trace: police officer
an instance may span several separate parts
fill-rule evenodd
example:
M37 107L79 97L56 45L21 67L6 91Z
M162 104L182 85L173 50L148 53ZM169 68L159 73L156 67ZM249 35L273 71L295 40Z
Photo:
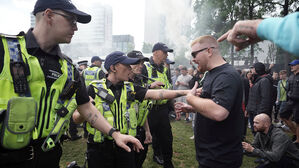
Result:
M88 86L89 85L91 81L96 80L97 80L101 79L105 77L105 74L101 68L102 62L103 60L98 56L93 56L91 59L91 66L85 69L84 68L83 74L83 78L84 76L86 86Z
M154 151L153 160L159 164L163 165L165 167L169 168L173 167L172 160L172 152L173 154L172 143L173 139L170 122L168 116L170 103L166 100L160 100L155 102L153 108L152 108L148 117L149 124L153 140L152 146ZM168 52L173 52L173 49L168 48L164 43L158 42L153 47L152 51L153 55L150 59L149 63L145 63L145 66L142 71L145 76L152 78L163 83L159 86L152 86L153 81L149 80L147 81L150 86L150 88L161 87L164 89L171 89L171 78L168 74L168 68L164 67L164 63L168 55Z
M78 70L82 73L84 69L86 69L88 66L88 61L86 60L81 60L83 61L79 61L77 62L78 66Z
M150 109L152 105L152 101L150 100L143 100L143 102L139 104L139 109L137 115L137 132L136 136L142 144L144 148L145 149L139 152L135 152L135 156L136 168L142 168L142 165L146 157L148 149L148 144L152 142L152 138L149 127L147 118L149 110ZM135 65L131 65L132 71L131 75L130 76L130 81L140 86L147 87L148 87L146 82L145 84L143 77L144 78L141 74L142 67L144 66L144 62L149 60L148 58L143 56L142 52L134 50L130 52L126 55L130 58L137 58L139 59L139 63Z
M107 78L102 80L92 82L89 87L89 92L95 103L96 108L101 112L108 122L112 125L122 134L126 134L136 136L137 120L137 115L139 111L140 102L141 104L144 99L152 99L156 100L173 98L185 95L190 91L186 90L151 90L138 85L135 85L131 82L127 82L131 73L131 69L130 65L138 64L140 60L136 58L130 58L126 56L122 52L116 51L110 54L106 57L104 67L108 72ZM111 135L107 136L87 125L87 129L89 133L87 148L87 152L88 168L94 168L100 166L106 168L135 168L134 152L128 152L114 145L114 139ZM80 122L84 120L77 112L74 116L75 121Z
M0 35L0 87L4 89L0 93L0 106L1 118L0 125L1 129L0 134L0 167L45 168L58 168L62 150L59 140L62 133L66 131L72 111L77 107L82 116L94 127L100 130L105 134L111 133L116 142L116 144L129 151L131 149L125 144L130 141L137 149L142 149L142 146L138 140L132 136L124 135L114 131L112 127L90 102L83 80L69 59L62 55L58 43L70 43L74 32L77 31L77 22L84 23L90 22L91 16L79 10L72 4L70 0L38 0L35 5L33 13L36 19L36 25L26 33L22 32L16 36ZM69 106L71 100L76 101L78 106ZM75 93L75 99L71 99Z

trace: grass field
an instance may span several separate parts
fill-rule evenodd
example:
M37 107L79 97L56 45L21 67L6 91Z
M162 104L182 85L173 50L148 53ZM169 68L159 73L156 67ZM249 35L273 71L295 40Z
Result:
M171 123L172 127L173 135L173 161L174 167L179 168L197 168L198 166L197 162L195 158L195 153L194 140L188 139L194 134L191 127L191 123L187 123L182 120L180 121L175 121ZM82 139L75 141L70 141L64 142L63 147L63 153L60 164L60 168L65 168L68 163L72 161L76 161L81 167L84 163L84 159L86 150L86 140L82 138ZM161 168L163 167L152 161L152 149L150 145L148 154L146 159L143 165L143 168ZM253 168L257 165L254 162L255 158L250 158L244 155L243 161L242 168ZM246 139L252 142L252 134L248 129L248 133ZM80 135L84 134L80 128Z

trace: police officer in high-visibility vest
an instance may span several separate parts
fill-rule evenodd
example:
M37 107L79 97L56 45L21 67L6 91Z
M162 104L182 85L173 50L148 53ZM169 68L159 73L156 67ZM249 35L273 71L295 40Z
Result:
M83 76L85 81L85 85L87 86L94 80L99 80L105 77L105 74L101 67L104 60L102 59L98 56L93 56L91 59L91 66L90 66L86 68L82 71L82 76ZM83 125L84 134L84 138L87 138L88 133L86 129L86 122L84 122Z
M144 99L152 99L156 100L173 98L186 95L190 91L186 90L151 90L138 85L135 85L131 82L127 82L131 73L131 69L130 65L137 64L140 60L136 58L128 58L123 52L115 51L108 55L105 60L104 68L109 71L106 79L91 82L88 91L90 95L94 100L96 108L100 111L109 123L114 126L115 130L120 132L122 134L136 136L137 123L137 117L139 110L140 103L142 103ZM133 151L131 152L126 151L114 145L114 138L110 135L106 135L94 129L88 125L87 129L90 133L88 138L87 149L87 159L89 168L103 167L104 168L135 168L135 155ZM73 116L75 121L80 122L85 121L77 112Z
M146 159L146 155L148 150L148 144L152 142L152 138L149 127L147 119L148 113L152 105L152 101L150 100L143 100L143 102L139 104L139 109L137 115L137 131L136 138L138 138L142 144L144 148L145 149L139 152L135 152L135 154L136 168L142 168L142 165L145 159ZM148 87L147 83L145 83L143 78L145 78L141 75L141 71L145 61L149 61L149 58L143 56L142 52L134 50L130 52L126 55L130 58L137 58L140 60L138 64L134 65L131 65L132 71L131 75L130 76L130 81L137 85L145 87Z
M0 34L0 115L0 168L10 167L35 168L58 168L62 150L60 143L60 137L67 129L70 117L76 107L80 113L94 127L106 134L114 130L112 127L91 103L87 94L84 82L70 59L62 54L59 47L58 43L70 43L74 32L77 31L77 22L84 23L90 22L91 16L79 10L72 4L70 0L38 0L35 5L33 13L35 16L36 22L35 27L30 29L26 34L23 32L15 36ZM139 149L143 147L136 138L116 132L112 134L118 145L130 151L126 143L130 142ZM69 103L76 100L76 103Z
M89 68L84 69L82 74L85 80L86 87L87 86L94 80L98 80L101 79L105 77L105 74L101 68L102 63L103 59L102 59L98 56L93 56L91 59L91 66L87 67Z
M169 101L165 99L163 100L155 101L153 107L150 111L148 118L150 129L152 136L152 146L154 151L153 160L159 164L163 165L164 167L171 168L173 167L172 160L173 149L172 148L172 143L173 139L170 122L168 117L169 113L170 103L167 102ZM162 88L165 89L171 89L171 78L168 74L168 68L164 67L164 63L168 55L168 52L173 52L173 49L168 48L164 43L159 42L154 45L152 50L153 54L148 63L146 63L142 71L143 75L147 76L149 78L155 80L148 80L148 84L152 87L153 81L159 81L163 83Z

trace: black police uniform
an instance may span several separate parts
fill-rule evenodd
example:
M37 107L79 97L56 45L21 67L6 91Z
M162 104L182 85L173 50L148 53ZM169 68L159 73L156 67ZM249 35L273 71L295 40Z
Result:
M28 167L29 168L42 168L52 168L59 167L60 158L62 154L62 149L60 144L56 144L54 148L47 152L43 152L41 148L43 142L45 138L41 138L33 141L26 147L19 150L9 150L5 149L0 146L0 167L12 167L16 168L20 167L24 168ZM51 86L58 77L53 76L53 71L56 74L62 74L61 67L59 61L62 56L62 54L58 45L49 53L44 52L40 47L35 38L32 32L33 29L29 29L29 30L25 36L27 52L31 55L37 57L44 74L47 88L50 88ZM80 78L80 85L78 90L76 93L76 100L78 105L84 104L90 101L87 92L85 88L85 84L83 78ZM0 73L2 72L4 60L4 50L2 41L0 41ZM77 73L75 77L79 77L79 73ZM25 34L22 31L19 35Z
M93 141L94 138L92 134L89 134L88 137L87 149L87 153L88 167L91 168L96 168L100 167L107 168L135 168L135 158L134 151L132 147L132 144L128 143L128 145L131 149L131 152L128 152L123 149L119 147L115 144L114 140L105 139L103 143L97 143ZM117 102L119 103L122 90L124 83L122 82L117 83L119 84L113 85L107 78L106 80L106 84L107 88L111 89ZM134 85L134 91L136 92L135 97L135 99L141 102L142 102L144 98L147 91L147 89L140 86ZM92 87L88 87L88 93L92 98L96 98L95 97L94 89Z

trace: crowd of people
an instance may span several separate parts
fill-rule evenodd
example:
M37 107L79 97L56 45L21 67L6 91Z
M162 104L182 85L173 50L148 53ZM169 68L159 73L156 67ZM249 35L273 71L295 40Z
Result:
M270 40L285 50L298 57L299 53L298 47L299 13L294 13L282 18L271 18L263 20L241 21L237 22L234 27L217 40L211 35L200 36L191 42L191 51L192 61L190 67L178 66L171 76L170 66L173 62L167 59L168 53L175 51L162 42L153 45L151 58L145 57L142 52L134 50L126 54L117 50L108 54L104 60L97 56L92 57L89 67L86 60L80 61L77 68L68 56L61 53L59 43L70 43L74 32L78 30L77 22L85 24L91 22L91 16L79 10L68 0L37 0L33 11L37 24L26 33L22 32L15 36L1 34L0 49L0 100L0 167L24 168L41 167L48 168L58 167L62 153L61 140L68 127L72 141L81 138L76 131L76 124L83 123L87 142L87 163L90 168L102 167L109 168L141 168L147 155L148 144L152 143L153 153L153 161L167 168L173 168L173 136L169 118L171 111L175 111L176 119L180 119L183 113L187 122L193 121L194 138L198 168L240 168L244 154L257 157L258 168L286 168L299 167L299 60L296 59L289 63L291 72L288 76L287 70L275 72L260 62L255 63L247 70L238 70L224 60L219 48L220 42L226 39L235 46L236 50L240 50L251 44L264 40ZM251 128L254 140L251 144L246 138L247 125ZM289 136L284 130L289 130L293 137ZM249 38L239 38L242 34Z

